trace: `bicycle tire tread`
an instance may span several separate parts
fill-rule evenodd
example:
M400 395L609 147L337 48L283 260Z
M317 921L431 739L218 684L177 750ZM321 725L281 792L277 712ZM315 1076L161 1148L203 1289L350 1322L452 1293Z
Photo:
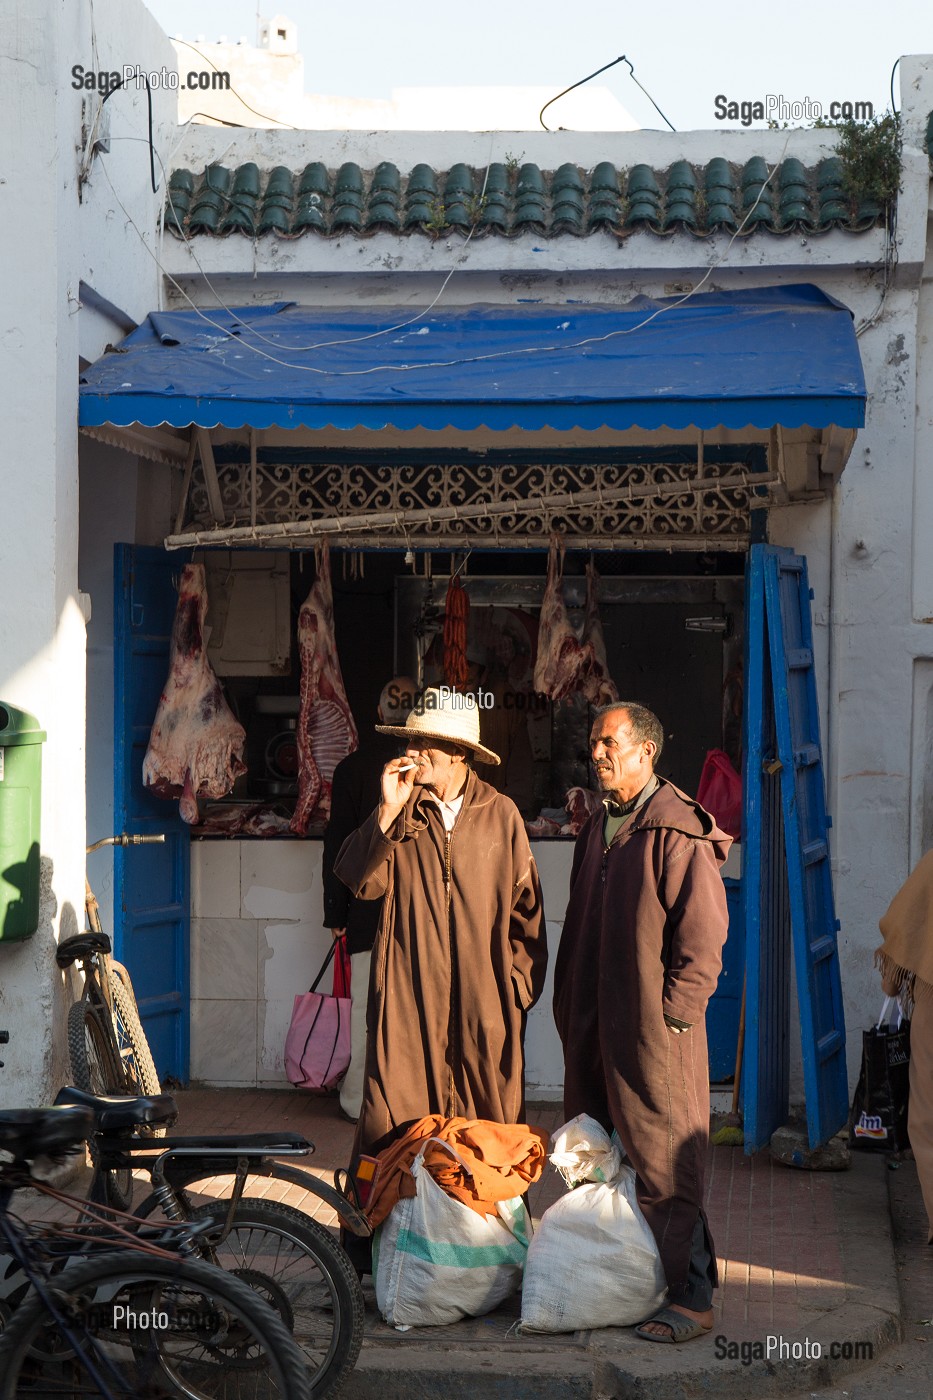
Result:
M200 1260L185 1258L159 1259L122 1249L70 1264L55 1280L56 1293L61 1293L110 1279L121 1283L138 1276L171 1281L188 1280L192 1285L213 1292L238 1306L264 1348L280 1366L285 1387L281 1400L312 1400L304 1358L293 1338L277 1314L261 1300L249 1286L225 1271ZM29 1293L0 1335L0 1400L14 1400L17 1391L10 1386L18 1378L10 1373L9 1365L23 1339L28 1340L36 1324L49 1316L42 1300L34 1293Z
M232 1226L268 1223L273 1227L278 1222L290 1226L299 1239L303 1238L308 1252L330 1276L346 1325L341 1325L337 1352L330 1366L312 1379L312 1397L335 1397L355 1366L362 1346L365 1308L361 1286L355 1270L339 1242L328 1229L301 1211L282 1202L270 1201L264 1198L242 1197L234 1213ZM230 1203L225 1200L207 1202L191 1211L190 1216L193 1221L215 1212L225 1218Z

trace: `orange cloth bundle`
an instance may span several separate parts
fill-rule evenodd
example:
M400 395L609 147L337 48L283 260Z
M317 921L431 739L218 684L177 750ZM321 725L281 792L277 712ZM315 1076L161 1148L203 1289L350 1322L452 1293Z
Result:
M442 1141L427 1144L424 1165L444 1192L484 1216L495 1212L496 1203L522 1195L541 1176L546 1158L547 1135L525 1124L509 1125L483 1120L445 1119L439 1115L429 1115L414 1123L396 1142L379 1154L372 1192L366 1208L367 1217L374 1228L384 1221L398 1200L416 1196L416 1184L409 1168L428 1139L437 1138ZM458 1152L460 1161L441 1144L447 1143Z

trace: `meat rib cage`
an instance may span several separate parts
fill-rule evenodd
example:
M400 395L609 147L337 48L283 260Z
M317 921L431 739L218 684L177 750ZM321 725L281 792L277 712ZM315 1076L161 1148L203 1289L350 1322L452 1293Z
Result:
M358 734L344 688L335 639L329 549L326 542L315 552L316 578L308 597L299 612L298 637L301 667L300 707L297 731L299 794L290 828L293 833L304 836L313 820L325 821L329 818L333 772L339 762L358 747Z

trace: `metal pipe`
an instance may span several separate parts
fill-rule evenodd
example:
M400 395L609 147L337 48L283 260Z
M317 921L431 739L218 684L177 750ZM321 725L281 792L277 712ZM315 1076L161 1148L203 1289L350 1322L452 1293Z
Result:
M695 495L707 490L743 490L771 484L778 479L776 473L743 473L734 477L715 477L683 482L610 487L576 492L564 492L527 499L487 502L475 502L454 506L437 506L408 511L374 512L356 515L322 517L316 520L285 521L267 525L232 527L170 535L164 541L165 549L172 550L238 544L296 544L326 535L357 536L363 531L395 528L403 532L418 524L433 524L524 513L549 509L562 511L596 505L612 505L634 500ZM367 540L368 548L378 547L374 541Z

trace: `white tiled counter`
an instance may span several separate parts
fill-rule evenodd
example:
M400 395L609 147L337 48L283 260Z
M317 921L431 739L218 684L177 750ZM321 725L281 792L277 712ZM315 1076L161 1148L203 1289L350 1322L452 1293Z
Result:
M331 934L322 925L321 841L196 840L191 843L191 1080L226 1087L283 1086L286 1082L283 1061L284 1042L296 993L307 991L328 949ZM568 841L533 842L542 880L551 957L545 993L529 1017L526 1036L527 1084L530 1097L560 1097L563 1058L551 1014L552 970L566 905L573 844ZM321 989L331 988L328 970Z

